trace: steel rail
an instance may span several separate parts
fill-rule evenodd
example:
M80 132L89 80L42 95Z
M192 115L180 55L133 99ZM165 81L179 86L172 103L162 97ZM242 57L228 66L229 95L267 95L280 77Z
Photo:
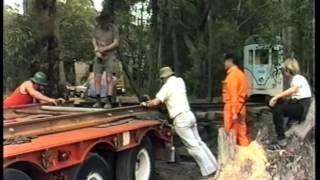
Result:
M56 115L64 115L74 113L76 112L56 112L48 111L38 110L22 109L18 109L13 112L20 114L22 113L23 114L41 114Z
M57 116L25 119L19 121L19 119L13 119L9 121L4 121L3 132L4 139L12 138L18 136L34 136L70 130L81 128L97 126L103 124L116 121L124 118L128 118L137 115L145 113L150 110L140 105L124 106L119 108L107 109L80 108L76 107L47 106L36 106L26 106L26 110L32 107L36 107L42 109L50 110L52 112L56 112ZM191 110L208 109L216 110L223 109L223 103L191 103ZM264 103L248 103L246 107L254 107L265 106ZM23 107L19 107L16 111L21 112L29 112L23 110ZM67 113L62 115L57 115L62 112ZM75 113L68 114L73 111ZM32 111L37 110L32 108Z
M19 121L4 122L3 129L3 135L5 139L13 138L19 136L35 136L53 133L82 128L91 127L115 121L126 118L133 117L140 114L146 113L149 110L139 105L137 106L132 106L110 109L93 112L84 112L73 114L63 115L36 119L32 120L24 121L19 122Z
M70 107L54 106L41 106L41 108L42 110L51 111L68 112L94 112L107 110L104 108L88 108L74 107Z

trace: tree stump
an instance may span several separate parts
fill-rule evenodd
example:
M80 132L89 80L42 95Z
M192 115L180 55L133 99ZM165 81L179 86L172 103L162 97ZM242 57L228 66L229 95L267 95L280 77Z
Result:
M230 131L228 134L223 127L221 128L219 128L218 133L218 161L220 162L220 166L222 166L226 164L229 160L233 160L235 156L236 146L236 137L234 131Z
M313 98L307 113L306 118L302 123L293 125L292 126L289 130L285 133L287 137L294 135L295 135L302 140L306 138L306 137L313 128L315 124L315 98Z

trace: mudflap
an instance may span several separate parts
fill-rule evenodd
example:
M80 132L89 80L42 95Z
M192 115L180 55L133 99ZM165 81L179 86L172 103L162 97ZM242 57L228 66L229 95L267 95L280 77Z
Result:
M175 162L175 147L170 143L166 143L165 142L164 147L157 147L155 151L156 160L164 161L169 162Z

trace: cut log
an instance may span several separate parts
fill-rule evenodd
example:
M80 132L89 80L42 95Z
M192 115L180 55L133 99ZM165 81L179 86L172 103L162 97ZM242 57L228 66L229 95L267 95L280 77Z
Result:
M307 135L311 131L312 131L315 124L315 102L314 98L313 98L307 113L306 118L302 123L293 125L289 130L285 133L287 137L294 135L301 139L305 139Z
M269 127L265 126L263 128L259 130L257 134L256 139L255 141L260 144L262 144L264 139L268 137L269 133L268 135L268 128Z
M234 131L230 131L229 133L226 132L224 128L219 128L218 133L218 161L220 162L220 166L222 166L226 164L229 160L233 160L235 156L236 146L236 139Z

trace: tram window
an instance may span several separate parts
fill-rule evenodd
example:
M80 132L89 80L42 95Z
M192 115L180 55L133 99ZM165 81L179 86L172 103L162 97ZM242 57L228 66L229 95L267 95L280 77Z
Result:
M277 64L279 61L279 53L278 55L279 52L275 50L272 50L272 64Z
M267 64L269 63L268 50L256 50L255 60L255 64L259 65L262 64Z
M253 65L253 50L249 50L248 64Z

